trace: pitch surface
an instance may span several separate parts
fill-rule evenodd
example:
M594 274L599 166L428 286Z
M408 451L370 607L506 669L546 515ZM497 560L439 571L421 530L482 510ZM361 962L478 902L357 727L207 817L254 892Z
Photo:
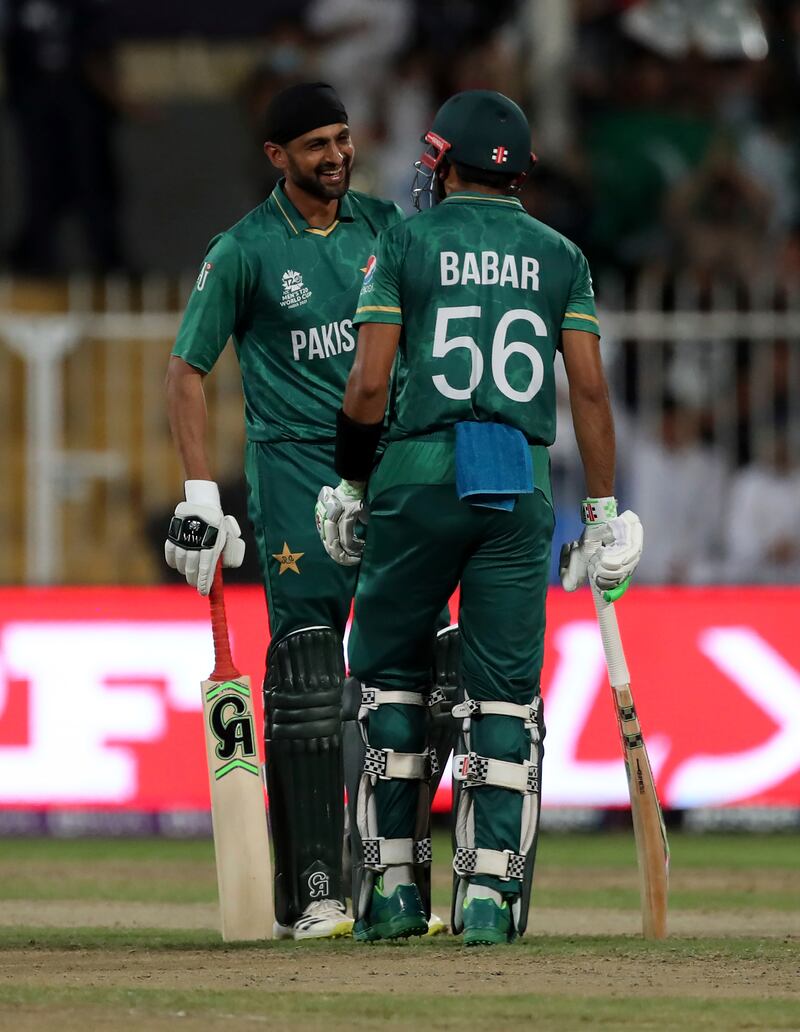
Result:
M223 947L216 932L215 879L209 842L125 841L7 841L0 843L0 1012L18 1029L129 1029L263 1027L272 1029L463 1028L516 1028L535 1022L539 1029L614 1028L674 1030L800 1029L800 842L797 837L673 836L671 937L664 943L645 943L640 939L635 857L631 836L543 836L529 935L524 942L507 948L465 951L456 939L360 947L346 942ZM434 899L445 913L449 884L446 837L437 838Z

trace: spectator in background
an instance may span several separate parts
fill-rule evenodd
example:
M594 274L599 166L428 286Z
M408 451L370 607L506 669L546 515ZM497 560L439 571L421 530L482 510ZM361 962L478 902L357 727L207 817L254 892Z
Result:
M412 19L412 1L407 0L311 0L306 13L306 25L320 44L318 72L323 80L345 83L342 95L352 122L365 129L374 130L380 100L388 69L407 43Z
M800 463L795 459L800 451L800 441L790 442L785 424L780 424L772 434L765 434L758 457L759 461L743 468L734 478L726 511L725 530L728 578L735 583L800 583L800 537L797 530L797 514L800 501Z
M703 444L701 435L702 411L680 407L673 397L663 398L660 428L658 436L637 438L629 453L625 472L634 511L646 513L648 532L647 548L637 571L637 580L653 583L703 582L713 578L713 560L719 557L719 532L725 509L726 467L713 449Z
M58 273L57 234L65 215L77 214L88 247L90 268L102 272L124 266L118 219L119 189L113 145L114 124L123 105L114 66L114 38L107 5L103 0L8 0L3 48L8 103L15 126L20 151L23 186L23 216L10 252L10 263L15 271L37 274Z
M266 45L260 58L244 81L240 93L250 131L253 145L248 151L249 178L253 183L253 197L259 201L270 194L280 178L278 170L263 159L263 139L266 114L272 97L294 83L315 78L315 65L313 53L314 41L302 18L282 18L270 26Z
M748 282L758 275L768 257L768 230L770 222L771 198L741 167L730 147L718 144L709 153L700 167L676 186L666 200L665 221L675 249L674 267L691 272L699 280L707 281L715 276Z

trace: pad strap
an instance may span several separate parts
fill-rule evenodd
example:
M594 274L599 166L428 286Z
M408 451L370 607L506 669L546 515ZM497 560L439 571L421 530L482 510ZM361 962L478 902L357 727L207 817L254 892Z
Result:
M497 715L513 717L522 720L527 728L535 724L539 706L538 699L528 706L496 701L480 701L472 699L468 699L452 708L452 715L456 718L470 718L480 715Z
M432 689L426 699L427 705L430 709L438 708L447 701L447 696L443 689L439 687Z
M456 849L452 867L460 877L469 877L477 875L493 876L504 880L524 878L526 857L508 850L501 851L482 848L472 848L460 846Z
M377 709L380 705L393 704L422 706L426 705L426 699L421 693L402 691L388 691L362 685L361 690L361 706L370 709Z
M509 789L525 794L539 793L539 765L526 760L519 764L486 757L471 752L467 754L455 755L453 762L453 780L463 782L465 788L469 788L484 785Z
M364 773L383 779L427 780L438 772L438 761L434 752L412 753L400 753L390 749L382 749L366 746L364 762Z
M387 839L383 837L371 837L362 839L364 863L365 868L377 871L384 871L388 866L410 864L417 865L430 864L432 859L432 845L430 836L416 841L410 838L394 839Z

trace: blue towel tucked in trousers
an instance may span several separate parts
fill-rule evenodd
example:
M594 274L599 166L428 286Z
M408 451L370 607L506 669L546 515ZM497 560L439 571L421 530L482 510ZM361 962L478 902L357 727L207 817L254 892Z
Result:
M526 437L518 430L508 425L492 422L465 421L456 424L456 486L459 499L466 499L472 505L494 509L512 511L518 495L532 493L534 489L531 453Z

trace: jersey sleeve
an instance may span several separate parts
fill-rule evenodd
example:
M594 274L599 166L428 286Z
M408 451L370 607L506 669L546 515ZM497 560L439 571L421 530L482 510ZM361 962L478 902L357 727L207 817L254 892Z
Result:
M354 318L354 324L370 323L387 323L399 325L403 323L400 289L400 267L401 267L399 234L384 230L377 238L376 253L369 259Z
M580 330L593 333L600 336L599 322L597 317L591 277L587 260L581 252L577 251L571 287L561 328Z
M248 261L239 243L228 234L223 234L211 242L189 300L171 353L204 372L209 372L235 330L244 308L251 284L251 275Z

